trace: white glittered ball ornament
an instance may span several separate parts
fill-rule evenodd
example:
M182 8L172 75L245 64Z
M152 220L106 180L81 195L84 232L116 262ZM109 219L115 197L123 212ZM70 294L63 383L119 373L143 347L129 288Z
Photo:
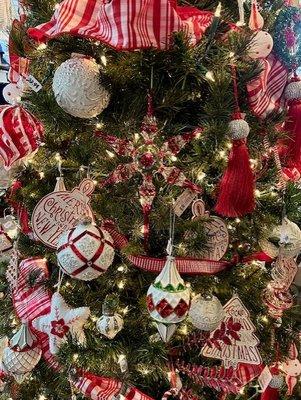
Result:
M273 48L273 38L268 32L260 30L255 33L255 35L252 40L249 47L248 54L252 59L262 59L267 57L271 52Z
M113 239L106 230L102 229L91 223L91 221L88 217L87 220L80 223L74 228L63 233L59 239L57 251L57 259L60 266L64 272L72 277L80 280L89 281L97 278L104 273L112 263L115 255L114 244Z
M239 115L231 120L228 125L230 135L232 140L238 140L247 138L249 134L250 130L249 124L243 119L242 114L239 114Z
M278 375L273 375L271 380L269 384L269 387L276 389L281 389L283 387L284 383L284 376L280 374L276 374Z
M110 93L100 84L100 69L96 62L92 59L86 58L81 55L76 55L61 64L55 72L52 85L55 97L58 104L64 111L76 117L83 118L91 118L95 117L103 111L108 105L110 98Z
M191 305L189 312L189 316L192 323L196 328L205 331L212 331L217 329L222 320L224 316L224 312L223 307L219 300L216 296L208 295L204 296L200 295L196 295L192 300Z
M14 376L14 377L19 384L24 380L35 367L41 359L42 351L40 346L35 335L31 331L27 324L23 324L19 330L9 342L9 346L4 349L2 357L2 366L6 372Z
M287 85L285 89L284 94L286 100L296 100L301 99L301 82L300 80L296 80L289 83Z

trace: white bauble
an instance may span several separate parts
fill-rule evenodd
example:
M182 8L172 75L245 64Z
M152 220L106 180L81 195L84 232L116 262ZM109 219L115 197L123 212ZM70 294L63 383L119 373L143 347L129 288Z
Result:
M271 52L273 48L273 39L271 35L267 32L266 31L258 30L251 42L249 47L248 54L252 59L262 59L267 57Z
M14 105L20 102L23 91L22 87L20 87L20 85L12 83L6 85L3 90L2 93L3 96L5 101L9 104Z
M110 94L100 83L100 74L99 67L94 60L86 58L82 56L77 55L72 58L62 63L55 72L52 85L55 97L57 102L62 109L73 116L81 118L91 118L95 117L103 111L108 105L110 98Z
M25 322L10 341L8 346L4 348L2 356L2 366L4 371L14 376L17 382L21 383L35 367L41 359L42 350L36 337L31 331L27 324Z
M284 96L286 100L296 100L301 99L301 81L297 80L289 83L287 85L284 92Z
M189 316L193 325L198 329L206 331L211 331L216 330L224 317L224 310L222 305L217 297L209 295L206 296L198 295L192 299L191 306L189 312Z
M59 265L64 272L72 277L80 280L89 281L97 278L104 273L113 262L115 252L114 249L114 243L112 238L107 231L96 226L88 221L86 221L79 224L74 228L63 233L60 237L58 243L57 257Z
M244 139L248 137L250 130L249 124L243 119L241 118L237 118L239 119L234 119L230 121L228 125L231 138L231 139L236 140Z
M122 330L123 326L123 319L121 315L117 313L115 313L111 315L109 314L105 314L100 317L97 321L96 325L99 332L105 336L110 339L112 339L116 336L118 332Z

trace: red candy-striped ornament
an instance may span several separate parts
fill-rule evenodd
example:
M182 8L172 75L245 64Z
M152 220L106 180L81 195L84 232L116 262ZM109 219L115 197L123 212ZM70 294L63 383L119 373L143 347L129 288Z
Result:
M74 228L63 233L58 241L57 256L58 262L62 270L67 274L76 279L87 281L89 281L97 278L105 272L113 262L115 252L114 249L114 241L107 231L91 223L91 219L88 218L80 223Z
M43 139L44 132L44 128L41 122L37 120L34 116L21 106L17 105L6 105L0 107L0 156L3 160L5 169L8 169L18 160L33 153L40 145Z

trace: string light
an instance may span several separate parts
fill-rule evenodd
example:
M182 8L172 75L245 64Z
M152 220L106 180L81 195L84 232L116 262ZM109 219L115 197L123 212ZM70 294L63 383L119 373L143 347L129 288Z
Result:
M212 71L207 71L205 75L206 80L210 81L215 82L215 79Z
M47 48L47 44L45 43L41 43L37 48L38 51L42 51L46 49Z
M79 355L77 353L73 354L73 358L72 356L74 362L78 360Z
M261 193L257 188L254 192L256 197L259 197L257 198L261 197Z
M241 221L240 218L235 218L235 222L238 223L242 222Z
M38 173L40 174L39 175L40 179L43 179L45 177L45 173L42 171Z
M197 178L198 181L203 181L206 176L207 175L203 172L199 172L201 173L198 173Z
M115 154L114 153L109 151L110 150L106 150L107 155L111 158L114 158L115 156Z
M121 267L120 265L117 269L117 271L122 272L124 272L125 268L122 264Z
M105 55L102 55L100 58L100 59L104 66L108 65L107 64L107 59Z
M120 289L123 289L125 286L125 282L126 281L122 280L117 283L117 287Z
M180 333L184 335L187 335L188 333L188 328L186 324L182 326L179 330Z
M215 11L214 15L215 17L219 17L221 16L221 12L222 6L221 2L219 2Z
M171 155L170 159L172 159L170 160L174 162L177 161L177 157L175 155Z
M96 128L99 129L103 128L103 124L104 125L102 122L98 122L96 125Z
M46 400L46 397L44 395L40 395L39 398L39 400Z
M261 317L261 321L264 323L268 323L269 321L269 320L266 315L265 315Z
M125 316L129 311L129 309L127 305L126 307L121 310L121 311Z

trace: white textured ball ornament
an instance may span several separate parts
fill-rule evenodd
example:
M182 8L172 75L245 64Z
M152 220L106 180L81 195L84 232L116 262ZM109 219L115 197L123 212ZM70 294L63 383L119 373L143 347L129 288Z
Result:
M110 339L113 339L117 334L119 332L122 330L124 322L122 317L119 313L115 313L111 315L107 314L102 315L97 321L96 326L99 332L105 336Z
M13 105L18 104L21 100L22 95L23 91L22 87L20 85L12 83L6 85L3 90L2 93L4 100L9 104Z
M283 387L284 383L284 376L280 374L276 374L278 375L273 375L271 380L269 384L269 387L276 389L281 389Z
M286 100L296 100L301 99L301 81L293 81L289 83L288 84L285 89L284 94Z
M252 59L262 59L267 57L271 52L273 48L273 39L271 35L267 32L266 31L258 30L251 42L249 47L248 54Z
M83 118L91 118L95 117L103 111L108 105L110 98L110 94L100 83L100 74L99 67L94 60L76 54L74 57L66 61L59 66L54 75L52 86L57 103L64 111L76 117Z
M224 312L223 307L218 298L214 296L210 295L203 296L201 295L197 295L192 299L191 306L189 312L189 316L193 325L198 329L205 331L212 331L217 329L222 320L224 316Z
M76 279L87 281L89 281L97 278L105 272L113 262L115 252L114 249L114 243L112 238L107 231L96 226L88 220L79 224L74 228L63 233L58 241L57 256L58 262L62 270L67 274Z
M248 137L250 130L249 124L243 119L241 118L239 119L234 119L230 121L228 125L231 138L231 139L236 140L244 139Z

